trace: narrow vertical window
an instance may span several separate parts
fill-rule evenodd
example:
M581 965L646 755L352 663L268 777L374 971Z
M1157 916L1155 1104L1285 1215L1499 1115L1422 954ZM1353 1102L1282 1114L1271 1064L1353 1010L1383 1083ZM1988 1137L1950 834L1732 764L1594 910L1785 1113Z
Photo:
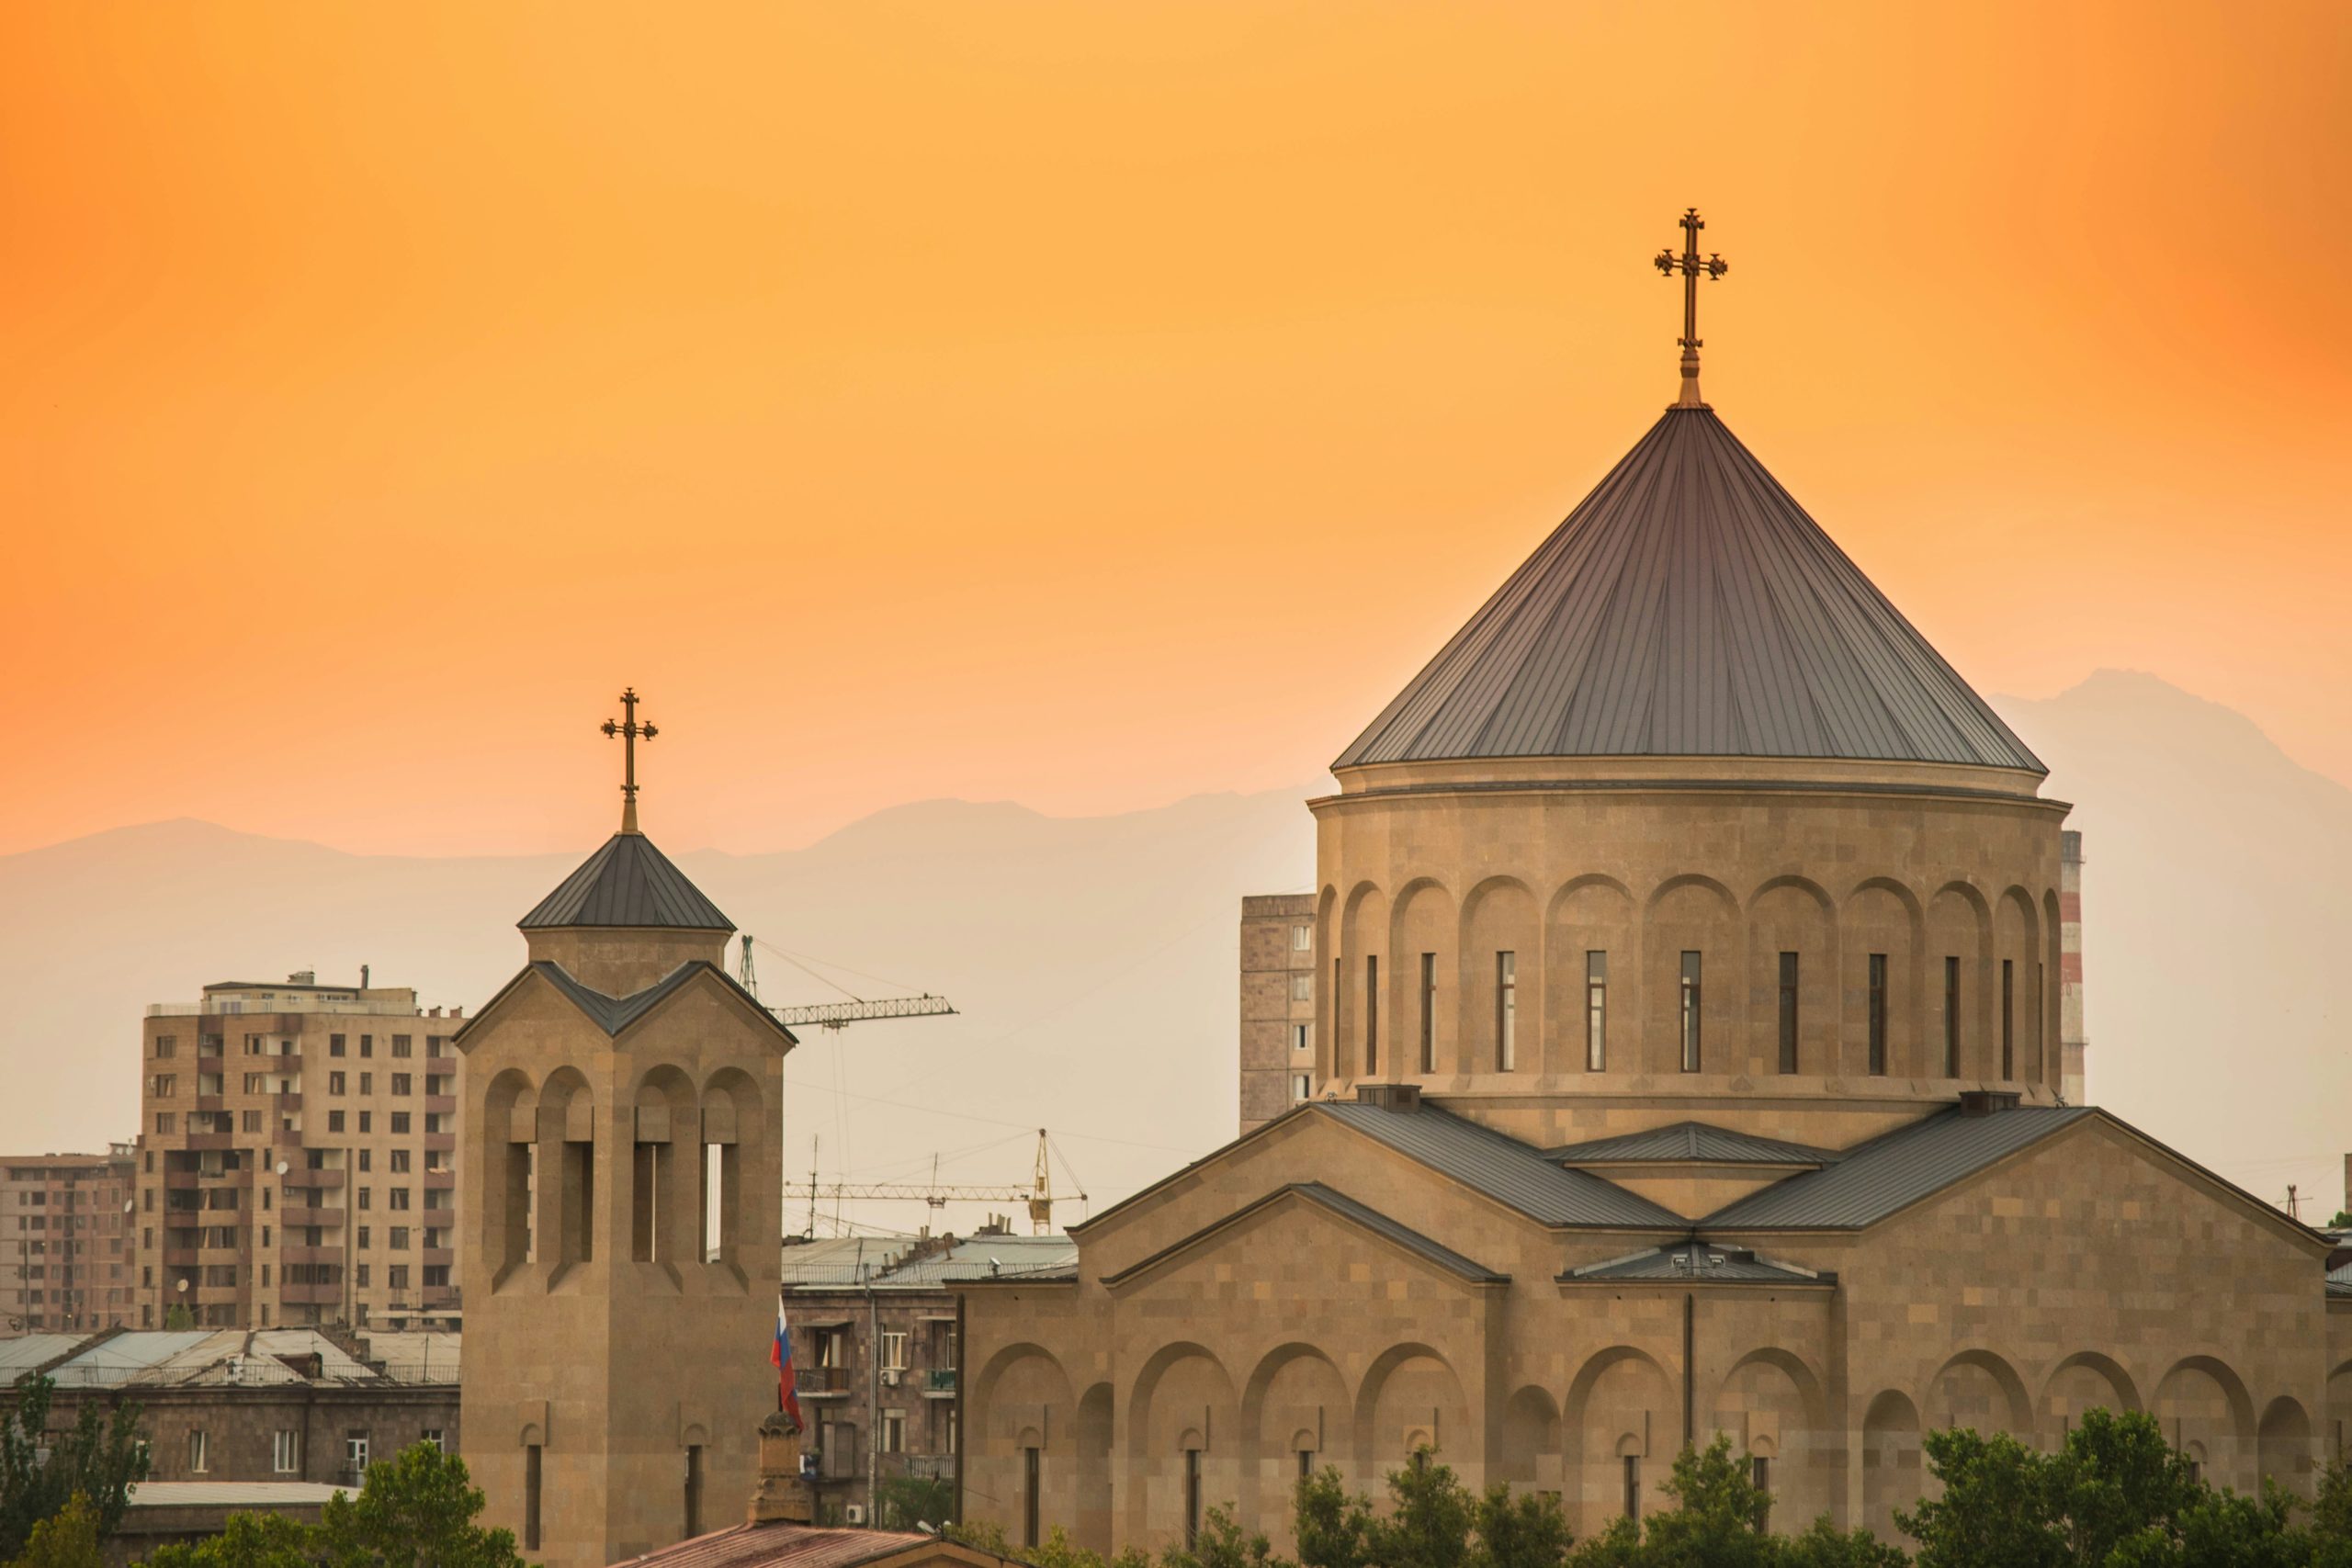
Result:
M542 1448L539 1443L526 1446L526 1487L523 1546L526 1551L538 1551L541 1546Z
M1602 1072L1606 1066L1607 980L1607 953L1596 950L1587 952L1586 1001L1587 1071Z
M2046 976L2044 964L2038 962L2035 969L2034 1013L2035 1075L2037 1081L2046 1082L2048 1078L2046 1064Z
M1770 1490L1770 1461L1767 1457L1756 1456L1751 1459L1751 1483L1756 1493L1754 1529L1759 1535L1768 1529L1771 1502Z
M1497 977L1496 982L1496 1036L1498 1070L1507 1072L1516 1070L1516 956L1514 952L1503 951L1496 954Z
M1025 1447L1023 1451L1023 1545L1034 1548L1040 1543L1040 1450L1035 1447Z
M1799 988L1799 953L1782 951L1779 955L1779 1070L1783 1074L1794 1074L1798 1069Z
M1640 1475L1638 1456L1629 1454L1623 1457L1623 1516L1628 1519L1638 1519L1640 1508Z
M700 1444L687 1446L684 1497L684 1539L690 1540L701 1534L703 1469L702 1461L703 1450Z
M1961 1075L1961 960L1956 956L1946 956L1945 964L1944 1009L1945 1077L1956 1078Z
M1364 1020L1365 1071L1369 1074L1378 1071L1378 976L1379 960L1376 955L1367 955L1365 962Z
M1680 1066L1682 1071L1694 1073L1702 1069L1702 953L1688 950L1680 954L1679 1009Z
M1888 973L1886 953L1871 953L1868 959L1868 1069L1871 1075L1883 1076L1888 1072L1887 1030L1888 1011Z
M1342 960L1336 956L1332 959L1333 981L1329 994L1329 1009L1331 1015L1330 1037L1333 1043L1331 1067L1334 1074L1343 1074L1343 1042L1340 1015L1344 992Z
M1420 1008L1419 1023L1420 1071L1428 1075L1436 1072L1434 1032L1436 1003L1436 953L1425 953L1420 955Z
M1201 1451L1197 1450L1186 1450L1184 1459L1184 1541L1187 1551L1196 1551L1201 1519L1202 1481Z
M2001 961L2000 1029L2001 1049L2001 1078L2005 1081L2014 1078L2014 1051L2013 1008L2014 962L2006 958Z
M1297 1473L1299 1478L1303 1480L1310 1478L1313 1473L1313 1451L1309 1450L1300 1450L1297 1454L1298 1467Z

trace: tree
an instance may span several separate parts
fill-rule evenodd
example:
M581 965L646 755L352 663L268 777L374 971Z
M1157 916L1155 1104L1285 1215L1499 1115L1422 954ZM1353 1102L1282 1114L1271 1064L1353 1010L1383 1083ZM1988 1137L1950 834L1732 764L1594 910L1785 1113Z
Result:
M96 1513L85 1495L76 1491L61 1512L34 1525L23 1553L16 1559L10 1568L103 1568Z
M313 1568L316 1529L275 1513L236 1513L229 1516L221 1533L191 1544L171 1543L161 1547L145 1561L145 1568Z
M63 1512L76 1493L84 1496L100 1538L117 1529L128 1503L130 1486L147 1475L147 1458L139 1441L139 1406L124 1405L104 1417L96 1400L83 1400L74 1427L62 1434L48 1431L54 1382L44 1376L26 1380L17 1389L15 1409L0 1416L0 1563L13 1561L27 1549L35 1526Z
M1370 1560L1383 1568L1462 1568L1469 1551L1474 1501L1451 1468L1436 1461L1432 1451L1424 1448L1404 1467L1390 1473L1386 1482L1392 1506L1387 1517L1374 1519L1367 1540Z
M1364 1568L1369 1560L1369 1540L1373 1525L1368 1499L1348 1492L1338 1468L1328 1466L1318 1472L1300 1478L1294 1489L1295 1528L1301 1568Z
M503 1529L483 1529L475 1523L485 1504L484 1493L472 1487L463 1461L428 1442L418 1442L390 1459L370 1465L356 1501L339 1494L326 1503L316 1538L320 1554L330 1568L523 1568L512 1531Z
M1476 1504L1473 1522L1478 1538L1469 1558L1470 1568L1562 1568L1574 1540L1555 1495L1545 1493L1514 1495L1506 1483L1492 1483Z
M951 1518L956 1507L953 1482L941 1478L901 1474L880 1482L876 1492L876 1524L879 1528L899 1530L912 1530L919 1523L937 1527Z
M192 1310L183 1302L175 1302L168 1308L162 1326L164 1330L175 1332L194 1330L198 1326Z
M1836 1529L1826 1514L1816 1518L1805 1531L1782 1542L1779 1559L1781 1568L1906 1568L1912 1560L1898 1547L1878 1540L1869 1529L1859 1528L1847 1532Z
M2041 1458L2005 1433L1984 1438L1971 1428L1948 1428L1928 1433L1922 1441L1930 1472L1942 1485L1941 1496L1922 1499L1916 1513L1896 1512L1898 1525L1919 1543L1918 1568L2058 1568L2073 1560L2065 1537L2052 1516L2049 1483Z
M1661 1492L1675 1500L1675 1506L1652 1514L1645 1521L1643 1562L1660 1568L1770 1568L1778 1554L1778 1543L1766 1532L1770 1497L1755 1484L1746 1466L1731 1457L1729 1436L1719 1434L1704 1451L1686 1447L1677 1457Z

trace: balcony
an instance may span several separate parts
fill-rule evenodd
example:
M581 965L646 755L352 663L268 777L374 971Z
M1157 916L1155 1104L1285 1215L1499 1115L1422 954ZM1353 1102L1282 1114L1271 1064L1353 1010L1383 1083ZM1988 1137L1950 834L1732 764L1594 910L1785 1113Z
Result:
M273 1092L268 1098L273 1107L278 1110L291 1111L299 1111L303 1108L304 1095L303 1090L294 1089Z
M341 1265L345 1259L345 1248L339 1245L323 1245L316 1247L289 1246L283 1248L280 1255L282 1262L287 1265L308 1264L322 1264Z
M839 1367L796 1367L795 1389L799 1395L808 1397L845 1396L850 1391L850 1369Z
M457 1141L455 1133L426 1133L424 1136L424 1147L429 1151L455 1152Z
M194 1110L198 1113L218 1112L226 1110L225 1096L217 1093L213 1094L198 1094L194 1100Z
M428 1095L424 1099L424 1111L429 1114L454 1114L458 1109L456 1097L452 1095Z
M931 1369L926 1374L922 1391L926 1397L953 1397L957 1392L957 1371L955 1368Z
M290 1171L284 1179L287 1187L297 1190L307 1188L324 1189L339 1189L345 1185L347 1172L339 1168L298 1168Z
M167 1190L192 1190L197 1187L198 1173L192 1169L168 1169L164 1173L163 1183Z
M191 1131L179 1139L177 1146L193 1151L226 1151L232 1148L233 1134L226 1132L198 1133Z
M346 1210L340 1208L318 1207L288 1207L278 1211L279 1224L285 1229L294 1229L308 1226L340 1229L345 1222Z
M197 1249L192 1247L179 1247L166 1246L163 1250L163 1263L167 1268L194 1268L198 1262Z
M304 1146L304 1135L300 1128L288 1128L280 1126L271 1135L271 1144L281 1148L300 1148Z
M422 1300L425 1307L449 1307L460 1304L461 1298L460 1288L453 1285L427 1285L421 1288Z
M225 1055L218 1051L209 1054L200 1053L197 1058L197 1071L200 1074L220 1075L225 1073Z
M287 1303L328 1305L338 1304L343 1300L344 1287L339 1283L319 1284L289 1284L282 1286L280 1294Z
M427 1169L422 1173L422 1183L428 1190L454 1189L457 1174L454 1169L435 1170Z
M454 1265L454 1249L446 1247L425 1247L421 1250L421 1263L425 1266Z

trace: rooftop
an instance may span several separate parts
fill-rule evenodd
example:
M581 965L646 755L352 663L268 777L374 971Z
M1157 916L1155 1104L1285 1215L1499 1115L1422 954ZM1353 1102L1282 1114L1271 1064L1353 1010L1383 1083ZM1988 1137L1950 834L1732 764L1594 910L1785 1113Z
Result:
M989 1563L1001 1560L944 1541L933 1535L865 1529L828 1529L781 1521L742 1525L702 1535L627 1561L630 1564L658 1565L662 1568L759 1568L771 1564L799 1568L847 1568L907 1555L915 1562L940 1559Z
M732 922L640 832L617 832L517 923L525 931L583 927L639 929L651 928L732 931Z
M78 1341L84 1348L51 1371L60 1388L152 1388L203 1386L369 1385L458 1382L459 1337L456 1335L378 1336L369 1341L370 1354L382 1359L386 1369L380 1372L319 1331L304 1328L263 1329L136 1330L81 1340L64 1336L68 1348ZM435 1345L446 1364L433 1365ZM412 1339L429 1342L413 1347L400 1342Z
M1066 1273L1076 1267L1077 1244L1066 1235L1028 1236L992 1235L956 1238L918 1256L919 1244L906 1239L851 1237L828 1239L789 1247L785 1250L783 1278L786 1287L816 1292L835 1288L916 1291L939 1290L959 1281L988 1279L1044 1277Z

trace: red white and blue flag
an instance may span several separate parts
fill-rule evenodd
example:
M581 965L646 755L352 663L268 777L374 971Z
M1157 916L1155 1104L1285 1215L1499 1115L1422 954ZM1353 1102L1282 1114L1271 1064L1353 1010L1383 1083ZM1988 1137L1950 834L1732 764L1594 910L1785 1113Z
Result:
M803 1430L803 1418L795 1386L795 1376L792 1352L782 1296L779 1292L771 1360L778 1374L779 1410L788 1416L795 1432Z

